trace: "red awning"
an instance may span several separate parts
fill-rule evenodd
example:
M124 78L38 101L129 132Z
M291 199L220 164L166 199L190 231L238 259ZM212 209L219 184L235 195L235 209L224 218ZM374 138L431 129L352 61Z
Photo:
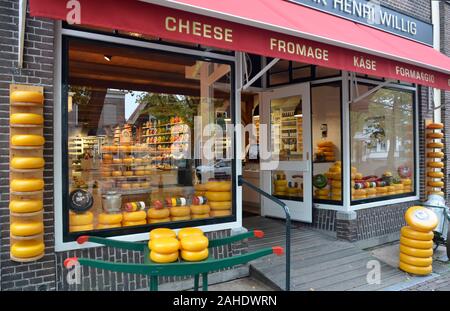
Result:
M282 0L232 0L222 1L200 0L95 0L78 0L81 4L81 25L109 28L140 33L168 39L194 43L297 61L414 83L450 90L450 58L427 46L395 35ZM62 0L30 0L31 15L65 20L69 14L73 13L73 8L66 8L68 1Z

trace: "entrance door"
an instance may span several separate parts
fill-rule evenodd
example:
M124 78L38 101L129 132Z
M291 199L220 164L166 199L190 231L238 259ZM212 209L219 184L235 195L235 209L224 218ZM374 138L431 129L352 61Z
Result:
M267 138L267 144L271 154L260 151L261 171L261 187L265 191L284 201L290 209L292 219L307 222L312 222L312 187L311 164L311 137L310 104L310 83L304 83L280 88L264 93L262 98L260 134ZM270 200L262 199L262 215L280 218L284 218L285 214L281 207ZM261 127L262 124L268 125L267 130L263 131ZM260 147L264 147L260 140Z

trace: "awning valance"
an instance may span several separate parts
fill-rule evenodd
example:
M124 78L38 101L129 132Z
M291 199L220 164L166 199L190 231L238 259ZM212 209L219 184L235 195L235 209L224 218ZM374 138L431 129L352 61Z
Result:
M63 20L79 17L82 25L100 27L145 34L162 38L251 53L313 64L344 70L450 90L450 58L427 46L380 30L285 1L279 0L233 0L221 1L199 0L94 0L67 1L63 0L30 0L30 15ZM79 3L80 12L73 3Z

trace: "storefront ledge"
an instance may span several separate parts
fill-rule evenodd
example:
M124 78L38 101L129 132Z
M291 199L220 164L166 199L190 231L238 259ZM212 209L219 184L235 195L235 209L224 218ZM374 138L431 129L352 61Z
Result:
M398 241L400 238L400 232L394 232L396 233L392 233L381 236L363 240L360 240L352 243L359 248L364 250L382 245Z
M347 221L356 220L357 216L357 213L354 211L338 211L336 214L336 220L342 220Z
M243 227L240 228L235 228L231 229L231 236L238 235L238 234L247 233L248 231L249 230Z

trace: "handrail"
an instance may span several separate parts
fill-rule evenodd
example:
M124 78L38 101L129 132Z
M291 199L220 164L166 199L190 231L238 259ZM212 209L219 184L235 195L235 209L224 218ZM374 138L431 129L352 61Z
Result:
M238 186L246 185L251 189L282 207L285 213L286 217L286 281L285 290L290 292L290 283L291 261L291 217L290 212L288 206L284 202L279 199L260 189L244 179L240 174L238 177Z

